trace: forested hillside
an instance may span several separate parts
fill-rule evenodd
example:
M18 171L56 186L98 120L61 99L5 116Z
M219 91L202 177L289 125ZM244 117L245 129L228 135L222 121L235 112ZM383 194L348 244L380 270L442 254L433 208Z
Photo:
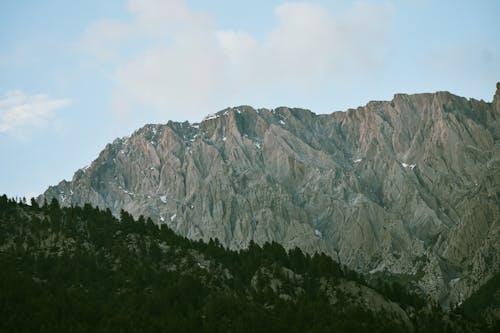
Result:
M340 265L324 254L306 255L298 248L287 251L278 243L267 243L261 247L252 242L246 250L232 251L223 248L216 239L206 243L178 236L164 225L160 228L149 219L136 219L123 210L119 220L109 210L103 211L91 206L61 208L55 199L41 207L34 201L29 205L1 196L0 204L0 332L286 332L466 332L494 330L499 321L492 314L487 322L482 319L480 309L489 307L491 314L496 312L487 295L478 296L479 300L471 299L477 307L474 312L468 307L445 313L438 307L406 291L403 286L382 281L368 283L364 277ZM488 285L489 290L498 291L498 278Z

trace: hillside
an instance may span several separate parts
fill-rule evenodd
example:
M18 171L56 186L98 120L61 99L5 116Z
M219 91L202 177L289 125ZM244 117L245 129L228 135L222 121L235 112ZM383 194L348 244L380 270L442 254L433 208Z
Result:
M487 327L483 322L463 319L459 312L443 313L439 308L407 292L397 284L374 287L361 275L338 264L324 254L307 255L297 248L287 251L277 243L268 243L261 247L252 242L248 249L236 252L225 249L215 240L205 243L178 236L165 225L160 228L141 216L137 222L130 214L123 211L117 220L109 210L103 211L90 206L67 208L60 208L56 200L45 206L21 204L2 196L0 200L0 261L2 268L0 291L0 332L95 332L106 331L149 332L164 331L187 332L324 332L474 332ZM483 299L482 308L492 305Z

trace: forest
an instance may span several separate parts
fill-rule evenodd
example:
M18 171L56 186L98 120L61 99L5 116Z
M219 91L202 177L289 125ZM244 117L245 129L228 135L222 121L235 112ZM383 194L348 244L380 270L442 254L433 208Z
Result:
M40 205L33 199L28 205L24 200L9 199L4 194L0 199L0 263L2 271L0 279L0 332L291 332L499 332L500 327L494 313L498 311L500 278L498 274L462 305L450 311L443 311L438 305L411 291L399 282L374 280L337 263L324 253L307 254L296 248L288 250L276 243L257 244L252 241L246 250L234 251L222 247L217 239L205 243L200 240L191 240L177 235L167 226L154 224L150 218L140 217L136 219L124 210L117 219L109 209L103 210L87 204L82 207L61 207L56 200Z

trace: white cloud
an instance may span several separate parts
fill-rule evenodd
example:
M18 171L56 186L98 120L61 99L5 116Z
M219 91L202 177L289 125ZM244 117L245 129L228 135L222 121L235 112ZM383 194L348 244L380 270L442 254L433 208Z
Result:
M18 130L30 127L38 127L43 125L54 116L54 111L69 104L69 101L64 99L51 99L45 94L40 94L30 95L18 90L14 90L6 93L0 100L0 133L12 133Z
M254 82L259 85L275 83L293 85L300 87L322 84L329 80L337 81L376 69L383 59L387 52L389 30L388 25L391 13L391 7L358 3L346 11L335 15L320 5L305 3L287 3L276 8L275 12L278 23L276 28L268 33L264 41L259 43L246 33L226 31L217 32L220 44L235 66L247 68L246 72L255 74L248 82Z
M133 103L147 106L171 115L175 113L182 118L196 119L197 114L196 108L211 100L221 83L221 72L225 69L219 50L200 36L186 36L184 40L177 41L173 47L164 47L146 51L138 55L125 65L118 68L116 74L115 99L125 99Z
M236 95L242 104L271 88L278 86L292 95L305 93L329 82L339 83L354 76L359 77L380 68L390 44L390 25L392 10L387 4L370 4L358 2L346 10L334 13L322 6L306 2L282 4L275 9L276 27L259 40L246 31L216 30L209 15L191 10L184 0L129 0L128 6L133 18L127 22L97 22L84 34L85 45L95 46L95 53L109 54L125 43L140 39L148 41L147 46L137 52L128 55L114 67L113 105L120 114L137 106L153 109L164 119L199 119L214 108L227 106Z
M173 33L180 30L204 30L209 26L211 21L209 16L203 13L193 11L189 8L184 0L128 0L128 6L129 10L135 17L134 26L140 31L147 34L155 36L160 36L164 34Z

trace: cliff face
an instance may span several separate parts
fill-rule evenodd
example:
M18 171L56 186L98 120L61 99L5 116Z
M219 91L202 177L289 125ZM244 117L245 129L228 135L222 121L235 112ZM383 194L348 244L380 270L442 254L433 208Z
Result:
M199 124L169 122L165 125L146 125L127 138L117 139L106 147L89 167L76 172L71 182L64 181L46 191L43 196L48 199L55 197L64 205L89 203L110 209L117 215L122 208L137 216L142 214L168 225L182 235L206 240L217 238L225 245L234 249L246 247L252 239L259 243L276 240L288 248L298 246L309 252L324 251L349 267L374 274L387 271L413 281L429 295L446 303L460 302L500 267L500 85L492 103L459 97L446 92L411 95L398 94L389 102L370 102L366 106L326 115L318 115L306 110L285 108L255 110L247 106L227 109L206 118Z

